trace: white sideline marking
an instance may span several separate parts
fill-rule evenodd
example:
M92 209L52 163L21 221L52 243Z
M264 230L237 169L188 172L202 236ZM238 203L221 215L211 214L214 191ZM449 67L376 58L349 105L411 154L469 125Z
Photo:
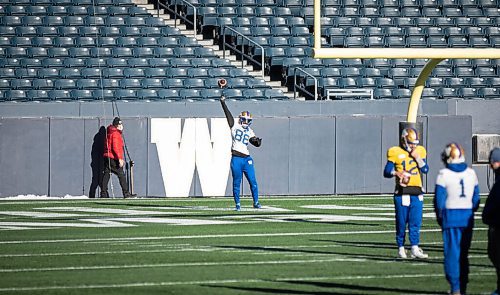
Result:
M332 205L307 205L301 206L301 208L316 209L337 210L358 210L377 211L381 211L394 210L394 205L390 204L392 205L382 204L384 205L377 205L377 207L368 207L354 206Z
M148 264L122 265L87 266L52 267L44 268L28 268L6 269L0 269L0 273L34 272L57 271L89 270L117 269L138 268L151 268L174 267L206 266L254 265L268 265L291 264L319 263L334 262L363 262L367 259L351 258L332 258L328 259L295 260L279 260L271 261L273 260L261 261L240 261L218 262L202 262L180 263L170 263Z
M0 211L0 215L19 216L31 217L38 218L52 218L71 217L78 217L82 216L79 214L59 213L38 212L31 211ZM33 209L36 210L36 208Z
M193 246L189 244L178 244L172 245L160 243L156 245L151 245L151 243L146 244L142 243L127 243L127 245L135 244L140 246L169 247L171 249L158 249L136 250L106 251L97 251L75 252L65 252L43 253L27 253L5 254L0 254L0 258L27 257L36 257L59 256L81 256L90 255L123 254L150 253L182 252L198 251L203 252L225 251L228 249L215 246ZM306 245L286 246L278 245L272 246L263 247L262 251L271 251L275 248L301 251L298 249L307 249L326 248L341 247L338 245ZM241 252L251 251L249 250L243 250Z
M30 291L53 290L86 289L105 289L116 288L139 287L169 286L184 285L200 285L229 284L269 282L274 282L269 279L228 279L224 280L185 281L159 282L145 282L121 284L80 285L66 286L51 286L29 287L22 287L0 288L0 292L17 291ZM417 274L395 275L388 275L352 276L310 277L285 277L273 279L275 282L304 281L322 281L345 280L376 279L388 279L399 278L403 279L412 278L441 277L444 275L440 273L441 274ZM488 271L480 272L470 273L469 276L473 276L496 275L496 273Z
M0 241L0 244L10 244L33 243L53 243L76 242L85 242L106 241L110 242L121 241L135 241L142 240L146 241L155 240L188 239L232 238L237 237L270 237L293 236L306 236L329 235L340 235L379 234L394 234L394 230L379 230L377 231L341 231L319 232L302 232L280 233L267 233L245 234L225 234L203 235L168 236L164 237L136 237L116 238L76 239L39 240L22 240ZM419 232L441 232L441 229L423 229ZM473 230L488 230L488 228L476 228Z

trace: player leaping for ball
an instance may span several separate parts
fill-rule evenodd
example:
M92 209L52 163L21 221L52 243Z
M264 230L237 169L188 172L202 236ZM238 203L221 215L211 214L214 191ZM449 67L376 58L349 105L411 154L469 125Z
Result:
M232 141L232 146L231 151L232 155L231 162L231 169L233 180L233 195L236 206L235 208L236 212L241 210L240 199L240 190L243 173L249 182L252 195L254 208L261 208L258 198L258 186L255 174L254 162L248 151L248 142L257 147L261 145L262 139L255 136L254 131L249 127L252 122L252 115L247 110L240 113L238 122L235 122L231 113L225 103L225 97L221 96L220 101L226 117L228 124L231 129ZM227 85L227 81L224 78L218 81L219 88L223 88Z
M389 178L396 176L396 181L394 198L396 225L396 241L398 248L398 256L401 258L407 258L406 252L404 247L406 230L407 223L409 230L409 238L411 245L411 258L428 258L428 255L423 253L422 249L419 247L420 231L422 221L423 195L421 173L427 173L429 168L426 162L426 151L424 147L419 145L418 132L413 128L405 128L402 132L400 146L394 146L388 149L387 154L387 162L384 171L384 177Z

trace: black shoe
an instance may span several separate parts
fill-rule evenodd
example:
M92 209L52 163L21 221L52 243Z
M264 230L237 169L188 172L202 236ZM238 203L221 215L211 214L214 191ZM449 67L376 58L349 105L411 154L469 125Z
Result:
M138 195L136 194L127 193L123 194L124 199L125 198L130 198L135 197Z

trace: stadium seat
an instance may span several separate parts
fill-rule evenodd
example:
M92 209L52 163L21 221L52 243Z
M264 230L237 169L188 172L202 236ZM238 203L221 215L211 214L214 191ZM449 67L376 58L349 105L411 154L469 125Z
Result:
M70 96L72 100L92 100L94 99L92 91L87 89L72 89L74 90L70 90Z
M33 78L32 83L33 88L37 90L42 89L46 90L48 89L52 89L54 88L54 84L53 80L49 79L34 79Z
M61 68L59 72L59 76L62 78L77 78L81 76L80 70L77 68Z
M487 99L498 99L500 93L498 88L490 87L486 87L482 88L478 88L477 92L479 96L479 97Z
M71 96L69 91L68 90L56 89L54 90L52 90L48 91L48 96L50 100L71 100Z
M145 68L144 71L144 76L147 78L164 78L167 76L166 71L164 68Z
M113 90L105 89L96 89L92 91L94 99L97 100L116 100Z
M99 80L89 79L92 80L88 83L92 83L92 81L96 81L97 83L97 87L93 87L91 88L108 89L116 89L120 88L120 79L108 78L110 79L97 79Z
M391 89L381 88L376 88L374 91L374 98L377 99L391 99L395 98L392 93Z
M125 89L138 89L142 87L141 82L141 80L133 78L133 79L126 78L124 79L119 80L119 84L120 88Z
M204 80L199 78L187 78L189 79L185 79L183 82L184 87L188 89L202 89L205 87Z
M138 91L137 89L136 96L137 98L143 100L153 100L158 99L158 94L156 89L139 89Z
M177 89L161 89L156 93L158 94L158 98L168 100L176 100L180 99L179 93Z
M136 90L130 89L118 89L114 91L115 98L118 100L134 100L138 97L137 96Z
M76 80L76 88L79 89L97 89L98 87L98 80L94 79L80 79Z
M185 68L169 68L168 70L167 68L166 75L167 77L176 78L188 78L187 69Z
M33 90L28 90L26 93L27 100L32 101L38 101L49 100L48 92L45 90L37 90L31 89Z
M152 88L156 89L163 88L162 80L157 78L145 78L140 81L141 87L147 89Z
M21 90L6 90L4 94L4 96L5 100L10 101L22 101L27 99L26 92L27 91Z
M394 98L403 99L409 99L411 96L411 90L409 89L401 88L397 88L392 91Z
M163 80L163 85L165 88L172 89L179 89L179 90L184 88L183 79L175 78L169 78Z

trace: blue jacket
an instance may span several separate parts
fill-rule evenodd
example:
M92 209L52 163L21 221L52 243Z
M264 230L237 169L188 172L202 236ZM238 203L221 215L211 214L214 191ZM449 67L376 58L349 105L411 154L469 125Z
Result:
M489 194L484 207L482 214L482 218L483 222L491 227L496 227L500 226L500 181L496 181L494 185Z

